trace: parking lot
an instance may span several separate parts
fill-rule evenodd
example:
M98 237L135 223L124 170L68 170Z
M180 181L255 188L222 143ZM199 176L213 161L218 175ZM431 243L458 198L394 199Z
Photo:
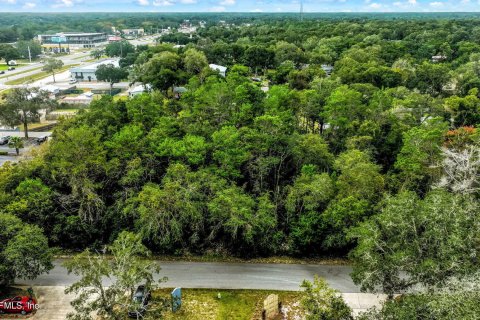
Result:
M9 161L13 162L17 162L23 159L28 153L31 148L36 146L36 144L26 144L24 148L20 149L20 155L16 157L15 149L9 148L8 145L0 145L0 166L2 166L5 162ZM9 136L16 136L23 137L25 133L21 132L17 132L1 131L0 133L0 137ZM52 132L29 132L29 136L33 138L46 136L50 136ZM3 155L4 152L8 152L8 155Z

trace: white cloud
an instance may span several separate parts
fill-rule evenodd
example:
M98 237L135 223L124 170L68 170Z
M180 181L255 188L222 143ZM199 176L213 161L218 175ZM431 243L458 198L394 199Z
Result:
M417 0L408 0L407 2L412 5L416 5L417 4Z
M12 4L16 4L17 1L15 0L0 0L0 3Z
M383 6L381 4L377 3L371 3L369 6L370 8L375 9L379 9Z
M169 6L174 5L174 2L170 0L154 0L152 4L155 6Z
M149 0L138 0L138 4L142 6L146 6L150 5L150 4Z
M35 8L37 4L33 2L26 2L23 6L24 9L31 9Z
M236 4L236 0L222 0L219 4L222 6L229 6L234 5Z
M56 0L56 2L52 5L50 6L53 8L66 8L73 7L75 3L74 2L73 0Z
M259 13L264 11L263 10L258 8L254 9L249 12L255 13Z
M439 1L435 2L430 2L429 5L433 7L441 7L445 4L442 2L438 2Z
M195 0L180 0L180 3L185 4L195 4L199 1Z
M213 6L215 7L211 7L209 11L212 12L225 12L226 10L227 9L223 6Z

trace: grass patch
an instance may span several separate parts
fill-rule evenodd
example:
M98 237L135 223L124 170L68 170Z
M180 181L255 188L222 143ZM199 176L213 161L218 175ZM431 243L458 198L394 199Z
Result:
M47 77L51 75L51 73L43 71L32 75L9 81L4 84L9 85L14 85L23 84L27 82L34 81L36 81ZM75 65L71 65L65 66L55 72L58 74L78 65L79 64L73 64Z
M182 289L182 308L175 314L170 311L165 312L165 319L170 320L178 320L182 319L197 320L242 320L261 319L264 298L273 293L278 294L283 306L290 311L283 319L294 320L295 316L301 314L301 311L298 303L301 298L301 292L280 292L261 290L225 290L203 289ZM172 289L161 289L153 293L153 297L169 297ZM221 299L217 298L220 292Z
M175 256L156 255L154 259L162 261L178 261L201 262L217 262L240 263L249 263L256 264L254 263L275 264L308 264L331 265L349 265L350 263L346 258L336 257L326 257L304 258L298 258L286 256L281 256L263 257L247 259L234 257L229 255L210 255L208 254L200 256L191 255Z
M5 84L10 85L22 84L26 82L35 81L48 77L52 75L50 72L43 71L38 73L18 79L5 82ZM71 64L73 65L64 66L63 68L56 71L55 74L58 74L63 72L73 67L78 66L78 64Z
M28 124L28 130L36 129L41 128L47 126L48 126L52 123L32 123ZM24 131L24 129L23 125L20 125L19 127L22 132Z
M73 109L56 109L51 112L62 113L76 113L81 109L75 108L71 108Z
M152 260L172 262L178 261L181 262L199 262L240 263L263 264L298 264L305 265L309 264L316 265L351 265L351 263L348 259L340 257L329 257L299 258L284 256L278 256L254 258L249 259L234 257L230 255L207 254L203 255L197 255L185 254L177 256L169 255L155 255L151 256ZM58 252L57 258L63 258L68 259L79 252L67 250L62 250Z
M0 64L0 71L6 70L11 66L9 66L5 64ZM22 67L25 65L23 64L18 64L14 66L13 67L17 68Z

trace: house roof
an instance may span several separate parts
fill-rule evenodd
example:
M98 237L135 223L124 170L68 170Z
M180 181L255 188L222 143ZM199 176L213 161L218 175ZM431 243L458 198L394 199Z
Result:
M212 69L216 70L220 72L225 72L227 71L227 67L222 66L214 64L210 64L209 67Z
M95 72L100 65L103 65L112 64L116 67L119 67L119 59L107 59L88 65L79 67L75 67L70 69L70 72Z

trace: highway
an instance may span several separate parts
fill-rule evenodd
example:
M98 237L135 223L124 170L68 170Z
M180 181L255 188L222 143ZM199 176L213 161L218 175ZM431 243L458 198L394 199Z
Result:
M5 84L6 82L19 79L33 75L42 72L41 69L43 67L43 63L41 61L19 67L12 71L6 71L4 75L0 75L0 90L10 88L16 86L10 86ZM86 60L90 59L90 52L80 52L68 55L62 56L55 56L56 59L62 60L65 66L81 63Z
M157 278L168 277L168 281L161 286L166 287L202 288L223 289L250 289L283 290L295 291L300 290L300 284L305 279L312 280L314 275L325 278L331 286L343 293L360 293L359 289L350 278L351 267L347 266L331 265L276 264L230 263L173 262L159 262L162 269ZM17 280L17 284L40 286L68 286L80 278L72 274L70 276L67 271L62 265L62 260L54 261L55 268L49 274L41 275L37 279L30 281ZM105 280L105 285L109 285L110 281Z

